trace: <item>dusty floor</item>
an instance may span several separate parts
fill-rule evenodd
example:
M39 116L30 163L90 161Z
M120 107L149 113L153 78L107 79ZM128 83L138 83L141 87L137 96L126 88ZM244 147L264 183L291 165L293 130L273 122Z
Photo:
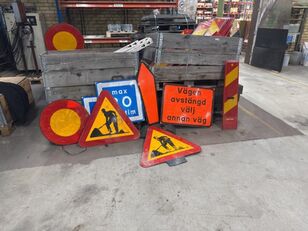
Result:
M42 230L66 230L70 231L95 230L125 231L190 230L197 231L211 230L216 231L241 230L245 231L254 230L308 230L308 101L308 68L300 67L288 67L281 74L241 64L240 82L244 85L244 97L275 117L286 123L285 127L288 132L275 129L276 120L271 120L270 115L266 115L269 120L260 120L258 116L265 117L260 111L249 112L255 120L247 120L242 116L241 124L246 133L227 133L227 143L215 144L215 140L208 137L209 133L204 133L204 139L211 140L203 148L202 153L188 158L188 163L171 168L164 164L147 169L139 167L139 150L142 145L141 141L89 149L82 154L74 156L67 155L65 151L76 153L81 150L73 146L64 149L49 144L40 134L36 119L29 126L19 127L10 138L0 138L0 230L19 230L23 231ZM253 132L262 126L274 129L279 135L270 135L264 130L266 139L253 136ZM45 105L40 87L34 86L39 108ZM196 141L192 134L185 132L186 138ZM213 128L215 134L220 133L219 128ZM243 121L253 124L246 125ZM252 138L245 141L245 137Z

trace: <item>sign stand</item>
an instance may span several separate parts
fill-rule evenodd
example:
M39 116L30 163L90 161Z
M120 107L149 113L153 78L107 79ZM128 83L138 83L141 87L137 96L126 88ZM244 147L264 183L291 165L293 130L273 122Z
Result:
M187 161L185 157L181 157L183 158L177 158L173 160L168 161L165 163L167 163L169 167L173 167L178 165L186 163Z

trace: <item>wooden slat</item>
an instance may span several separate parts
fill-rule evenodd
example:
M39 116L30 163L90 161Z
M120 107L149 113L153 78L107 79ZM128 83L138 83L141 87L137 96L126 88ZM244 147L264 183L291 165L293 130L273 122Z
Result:
M146 35L152 38L154 42L152 47L158 47L158 40L161 36L163 43L163 48L184 49L194 49L198 50L200 49L209 51L222 50L226 52L231 52L238 53L238 47L241 42L241 38L229 37L207 37L203 36L185 35L170 33L153 33Z
M106 69L90 70L81 70L59 71L51 71L43 73L43 81L45 87L54 87L69 86L88 85L95 84L95 82L111 80L113 76L120 76L118 75L127 76L135 76L135 68L131 67L125 67L123 68Z
M210 54L201 54L182 52L165 52L161 54L160 62L158 63L165 64L169 64L190 65L223 65L226 60L231 60L238 59L237 55L232 55Z
M168 82L183 81L208 80L219 80L224 78L223 75L220 75L216 73L203 73L198 75L187 73L189 74L178 74L174 73L166 74L156 74L155 72L155 78L157 82Z
M49 103L54 101L58 99L71 99L79 101L81 100L81 97L86 96L94 96L96 95L95 90L95 86L93 85L87 85L83 86L63 87L49 88L45 88L46 101Z

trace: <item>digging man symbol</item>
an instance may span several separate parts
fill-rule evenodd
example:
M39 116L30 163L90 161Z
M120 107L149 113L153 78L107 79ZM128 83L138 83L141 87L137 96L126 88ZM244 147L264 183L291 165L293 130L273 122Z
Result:
M113 124L114 129L116 134L119 133L118 126L117 116L115 112L111 110L109 111L104 110L106 109L102 109L102 113L103 113L106 119L106 123L105 123L108 130L110 134L112 134L112 130L110 125Z
M152 151L152 157L156 157L161 155L164 154L181 149L181 147L176 147L175 145L170 138L166 136L163 136L157 137L156 136L153 138L160 142L161 145L155 150ZM158 151L161 147L168 151L163 153L159 151ZM172 149L169 147L172 147L173 150L169 150Z

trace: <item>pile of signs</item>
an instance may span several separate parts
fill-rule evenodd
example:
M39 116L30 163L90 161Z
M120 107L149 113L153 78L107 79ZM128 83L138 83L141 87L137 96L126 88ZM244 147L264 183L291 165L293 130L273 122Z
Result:
M157 93L154 75L145 64L141 62L137 79L96 82L97 97L83 97L84 106L73 100L58 100L51 103L41 112L40 125L43 135L52 143L59 145L79 144L80 147L89 147L99 145L104 145L140 139L140 132L133 123L143 124L147 129L143 152L141 156L140 164L143 168L166 162L170 167L186 162L185 156L201 152L202 147L161 128L159 124L170 124L188 126L208 127L212 125L214 90L210 88L170 84L164 84L163 97L161 101L161 113L159 113L159 99ZM238 78L238 62L226 62L225 95L224 103L225 113L225 128L236 128L237 124Z

